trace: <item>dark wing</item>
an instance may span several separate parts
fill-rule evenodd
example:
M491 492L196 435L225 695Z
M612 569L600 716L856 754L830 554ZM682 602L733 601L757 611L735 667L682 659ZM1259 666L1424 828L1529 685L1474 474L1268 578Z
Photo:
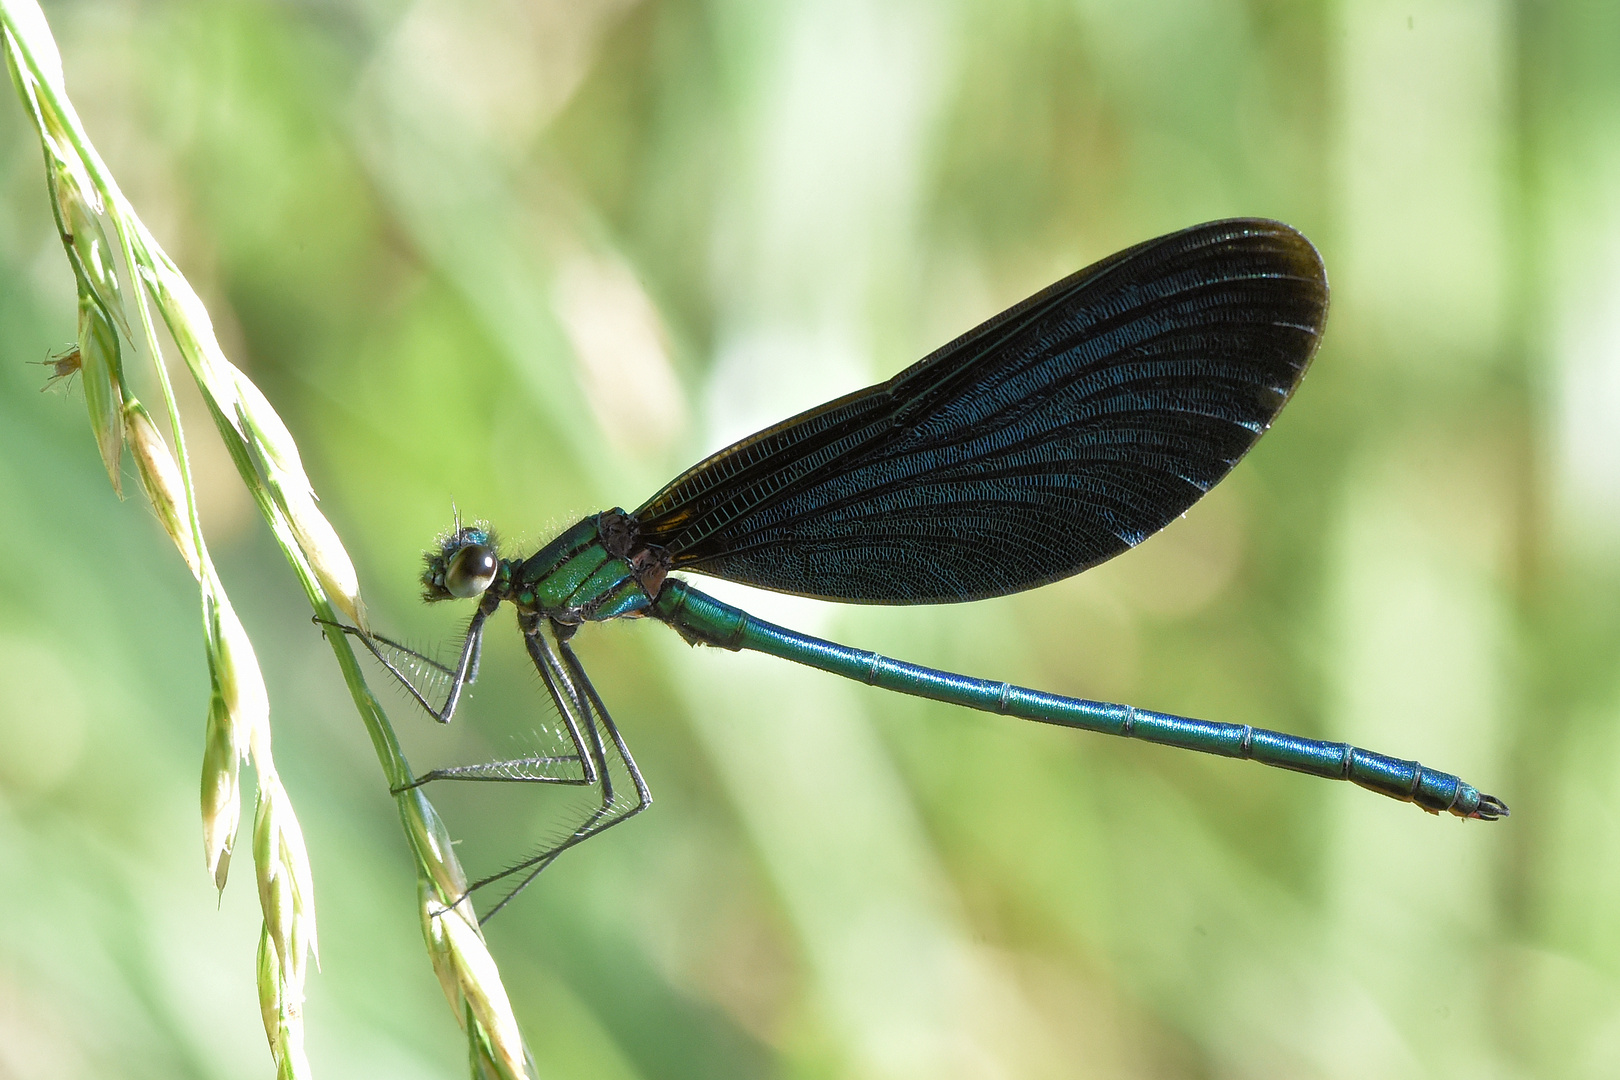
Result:
M635 512L640 542L663 545L675 566L770 589L844 601L920 604L969 600L1020 591L1074 574L1128 549L1178 517L1236 464L1288 400L1316 348L1326 317L1328 290L1321 259L1303 235L1275 221L1239 219L1204 224L1130 248L1066 278L955 340L888 381L815 408L724 448L680 476Z

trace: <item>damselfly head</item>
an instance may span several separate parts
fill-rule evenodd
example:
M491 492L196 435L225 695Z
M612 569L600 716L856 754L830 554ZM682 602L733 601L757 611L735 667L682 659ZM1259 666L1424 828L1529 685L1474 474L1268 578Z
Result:
M494 533L482 522L467 526L457 525L453 532L441 538L437 549L425 553L425 567L422 579L425 600L431 602L450 599L465 599L478 597L486 591L499 573L500 565Z

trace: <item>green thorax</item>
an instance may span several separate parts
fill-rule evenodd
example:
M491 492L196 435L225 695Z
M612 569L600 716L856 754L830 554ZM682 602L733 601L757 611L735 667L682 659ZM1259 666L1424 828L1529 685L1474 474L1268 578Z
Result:
M563 624L645 614L658 594L669 566L668 554L661 548L636 545L634 522L617 508L581 520L532 556L512 567L506 597L521 609L542 614Z

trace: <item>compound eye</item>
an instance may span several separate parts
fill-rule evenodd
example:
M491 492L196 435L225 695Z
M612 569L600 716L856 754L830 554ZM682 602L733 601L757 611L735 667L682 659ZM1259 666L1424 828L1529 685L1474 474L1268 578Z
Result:
M454 597L464 599L479 596L492 584L498 569L498 558L489 546L481 544L467 544L457 550L448 563L444 577L444 588Z

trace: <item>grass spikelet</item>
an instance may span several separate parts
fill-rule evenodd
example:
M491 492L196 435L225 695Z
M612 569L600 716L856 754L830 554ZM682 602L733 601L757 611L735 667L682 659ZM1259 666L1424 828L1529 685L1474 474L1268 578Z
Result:
M516 1080L535 1075L497 969L485 943L467 892L468 880L455 855L447 829L429 801L415 787L398 795L401 814L423 873L419 880L419 908L426 947L446 998L462 1022L469 1039L474 1076L487 1075Z
M118 336L104 309L87 289L80 288L78 325L80 366L85 398L92 430L115 493L122 496L121 469L125 436L123 411L124 397Z
M217 890L223 890L227 879L229 862L240 820L240 755L235 731L217 684L213 688L205 732L201 793L205 864Z
M425 882L421 890L421 919L429 953L452 1008L459 1004L469 1036L475 1076L481 1072L506 1080L524 1080L535 1075L494 962L467 904L447 907Z
M261 1013L277 1068L277 1080L302 1080L313 1075L303 1046L302 997L295 1003L289 1000L281 974L278 955L272 942L269 929L266 925L261 931L257 966Z
M126 435L145 492L159 520L186 562L194 577L200 578L202 570L189 522L184 518L185 490L179 467L147 410L137 399L131 398L125 402L124 415Z
M312 1075L303 1050L303 1006L308 957L318 955L312 878L301 829L286 792L273 769L261 765L253 844L259 892L264 919L258 973L261 1008L267 1036L281 1076L307 1077ZM255 761L262 761L268 746L254 745Z
M207 624L207 657L212 688L206 732L202 790L202 802L206 861L217 888L224 888L230 854L240 817L239 767L257 738L267 739L269 723L268 697L250 640L228 600L210 587L211 573L205 577L204 596Z

